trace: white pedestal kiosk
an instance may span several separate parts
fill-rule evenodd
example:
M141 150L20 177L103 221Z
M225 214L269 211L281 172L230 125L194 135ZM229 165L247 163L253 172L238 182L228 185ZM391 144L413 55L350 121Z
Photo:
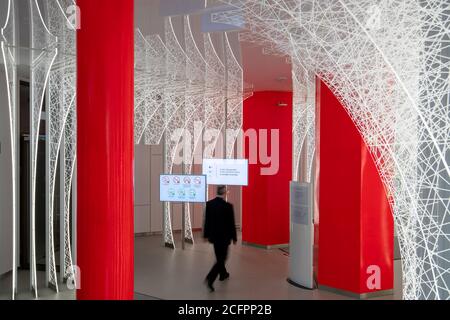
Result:
M290 234L289 259L289 275L288 282L293 285L308 289L315 289L313 270L313 257L314 235L313 212L313 186L309 183L301 183L292 181L290 184Z

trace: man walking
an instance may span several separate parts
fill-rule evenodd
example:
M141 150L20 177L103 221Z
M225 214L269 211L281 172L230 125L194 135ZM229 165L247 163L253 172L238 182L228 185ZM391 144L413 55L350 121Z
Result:
M225 200L227 190L225 186L218 186L216 198L207 202L206 206L203 233L204 238L213 244L216 258L216 262L205 279L207 285L211 292L214 291L213 284L219 274L219 280L222 281L228 278L229 274L226 269L225 264L228 253L228 248L232 240L235 245L237 241L234 212L233 206Z

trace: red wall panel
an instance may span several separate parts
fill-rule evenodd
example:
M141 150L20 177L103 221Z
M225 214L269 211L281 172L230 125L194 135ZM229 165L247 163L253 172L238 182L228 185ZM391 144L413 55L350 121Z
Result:
M76 0L81 12L81 28L77 34L78 70L77 81L77 132L78 136L77 157L77 201L77 263L80 269L81 288L77 292L77 299L133 299L134 283L133 172L134 144L133 137L134 73L134 2L118 0Z
M365 293L368 292L366 283L367 279L367 267L374 265L379 266L381 271L381 290L393 289L393 273L394 267L393 262L394 234L394 223L391 208L388 203L384 186L380 178L374 162L365 144L362 144L361 151L361 217L362 221L361 226L361 292Z
M319 283L345 290L359 292L359 276L350 277L347 275L359 275L360 243L359 239L360 225L360 168L361 156L359 151L361 145L360 136L346 112L334 95L326 86L322 86L320 100L320 164L319 213L320 217L319 232Z
M255 129L268 129L268 134L270 135L270 129L279 129L279 169L277 175L261 175L261 168L267 167L260 162L249 165L249 186L243 188L242 199L242 233L243 241L260 245L270 245L285 244L289 242L289 183L292 178L292 93L286 92L256 92L252 97L244 102L244 130ZM246 143L245 156L249 159L249 150L248 143ZM288 103L286 107L276 106L280 102ZM267 150L271 150L270 137L268 136L269 146Z
M319 284L359 294L371 292L366 283L368 278L367 267L373 265L379 266L381 270L381 290L393 289L393 221L384 188L374 163L356 127L342 105L325 84L318 82L320 113L320 158L319 213L320 217L319 232L319 245L318 278Z

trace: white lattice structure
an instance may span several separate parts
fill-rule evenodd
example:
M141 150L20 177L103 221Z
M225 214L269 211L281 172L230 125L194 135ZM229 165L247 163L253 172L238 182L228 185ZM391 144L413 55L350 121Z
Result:
M16 158L17 150L17 127L18 127L16 94L17 90L17 82L16 78L17 72L17 39L15 23L16 8L13 0L8 0L7 18L1 29L0 40L0 45L2 56L2 61L4 68L6 79L7 89L9 124L10 130L11 174L12 202L12 209L11 213L12 217L12 297L14 301L17 290L17 260L16 256L17 248L17 242L16 238L17 230L17 223L16 219L17 209L17 185L18 181L17 172L17 162Z
M240 135L243 124L243 102L253 94L249 87L244 84L243 70L234 53L227 33L224 34L225 40L225 55L227 78L227 85L226 89L227 101L228 107L227 105L226 140L226 154L225 158L233 158L235 151L235 145Z
M185 125L185 103L187 79L185 74L186 66L186 60L184 52L180 45L173 29L171 18L167 18L165 22L165 42L157 35L144 37L138 28L136 32L135 46L135 142L139 144L143 137L146 145L157 145L162 141L165 149L164 156L164 170L168 173L172 173L175 155L178 144L182 136L179 129L183 129ZM164 242L168 245L174 247L171 218L170 204L166 203L164 207ZM178 136L172 136L173 132L179 132ZM165 139L162 139L165 132Z
M62 280L72 277L71 271L72 267L71 230L70 226L71 216L70 206L73 176L76 156L76 31L63 9L75 5L74 0L48 0L46 4L48 25L50 32L57 37L58 54L50 72L48 87L47 111L47 186L48 236L49 271L47 281L58 290L58 282L56 276L56 270L52 265L55 259L53 232L55 184L59 160L60 165L61 203L60 211L62 219L61 223L60 248L60 276Z
M307 71L317 75L328 85L346 109L369 148L388 193L398 233L402 258L403 280L403 298L408 299L450 299L450 182L449 155L450 151L449 84L450 55L449 51L450 23L449 2L444 0L427 1L317 0L300 1L296 0L226 0L245 14L249 33L265 45L291 57L292 63L309 67ZM233 21L237 10L214 16L216 22Z
M58 291L58 279L56 273L54 235L54 200L58 158L63 159L61 186L61 208L63 219L61 223L61 261L62 279L71 276L67 270L72 270L72 258L70 234L70 202L72 181L76 152L75 78L76 68L75 29L70 29L70 22L63 9L74 4L73 0L48 0L43 2L44 7L40 7L36 0L30 0L30 28L31 32L30 65L30 183L30 284L36 298L37 297L36 252L36 175L38 148L42 124L44 102L46 107L46 154L46 174L46 245L46 280L49 286ZM2 30L1 44L7 79L11 130L12 172L13 212L17 210L16 186L17 182L16 171L17 133L16 104L17 86L16 82L17 48L14 19L15 15L14 1L8 1L8 18ZM12 295L13 300L17 289L16 237L17 227L16 218L13 213L13 252Z
M42 108L44 103L45 93L49 79L51 69L56 59L58 53L57 42L57 38L48 30L39 6L37 1L30 1L31 23L31 45L33 50L31 50L30 79L31 96L30 101L30 156L31 160L30 169L30 212L31 230L30 235L31 241L30 245L31 257L30 265L31 277L31 286L37 299L36 257L36 232L35 228L36 192L36 174L39 134L42 117ZM54 254L52 228L49 229L49 235L51 256L46 258L49 269L49 278L55 280L56 278L56 268L54 258ZM53 225L52 217L48 217L47 223Z
M156 145L160 143L163 135L165 126L164 113L164 89L168 81L166 67L166 61L167 49L161 39L158 35L153 35L145 38L138 28L135 35L135 143L139 144L143 138L146 145Z
M231 48L227 35L223 33L224 55L223 59L227 64L227 68L213 44L210 34L203 34L204 54L198 46L193 33L189 16L184 16L183 20L184 38L182 43L177 37L170 17L165 18L165 38L163 42L158 35L145 36L137 29L135 37L135 141L138 145L143 138L146 145L156 145L160 143L164 133L164 169L166 173L172 173L181 147L183 147L183 173L191 175L196 150L201 147L205 132L212 133L207 148L204 153L207 158L215 155L220 135L226 124L228 129L227 144L227 156L232 157L236 140L242 126L242 100L251 95L249 90L244 91L243 72ZM170 204L166 203L164 207L164 241L169 247L174 247ZM185 239L193 242L190 207L185 203ZM225 102L228 102L228 115L225 114Z
M184 128L186 124L185 103L187 79L186 74L186 56L182 47L175 33L172 22L172 18L168 17L165 20L165 44L170 54L167 55L166 67L169 80L164 89L165 123L165 128L164 155L165 159L164 164L164 171L169 174L173 172L176 153L179 147L179 142L182 138ZM164 203L164 237L165 243L171 246L175 246L173 239L171 216L171 207L170 203Z
M185 112L186 122L184 131L185 135L183 143L184 148L183 161L184 168L183 172L186 174L192 174L195 152L197 148L201 148L203 127L205 114L205 82L206 62L196 43L192 29L189 16L184 16L184 40L186 59L186 73L187 83L185 101ZM185 224L184 228L185 232L184 237L193 243L194 239L192 231L191 220L191 207L189 203L184 203Z
M76 139L77 135L76 116L76 108L71 107L67 116L64 131L64 155L62 159L63 168L62 172L63 186L62 190L63 196L63 201L61 210L64 210L63 233L61 236L60 245L61 254L60 263L60 276L63 280L72 279L76 282L76 278L74 274L74 265L75 253L72 248L74 239L76 239L72 235L71 220L73 224L76 220L71 217L75 213L70 209L73 208L72 202L77 200L73 198L73 189L75 177L76 163Z
M194 152L197 147L201 146L201 141L202 135L194 131L196 130L202 133L205 116L205 108L206 62L196 43L191 27L190 17L186 16L184 20L185 48L186 56L186 76L188 81L186 95L186 130L192 138L188 143L190 152L186 153L184 161L185 165L185 173L189 175L192 171L192 167L194 160ZM196 124L202 127L195 128Z
M143 138L146 145L156 145L162 142L164 146L164 172L172 173L176 151L182 136L182 131L186 126L185 103L187 95L186 91L188 83L186 72L186 56L175 34L171 18L165 18L165 39L164 43L158 35L154 35L146 37L137 29L135 39L135 141L138 145ZM164 241L166 245L174 247L170 204L164 203L164 222Z
M293 176L295 180L299 179L307 182L311 182L316 139L315 134L315 120L316 104L315 97L316 93L315 80L315 75L310 73L302 66L295 64L292 67L293 91L293 146L294 144L293 157L294 161ZM306 168L302 175L300 174L302 153L306 156Z
M226 79L226 69L217 52L213 44L210 33L206 33L204 36L204 47L206 64L205 87L205 133L209 134L210 136L205 135L204 139L207 144L203 153L204 158L212 158L218 141L223 123L225 123Z

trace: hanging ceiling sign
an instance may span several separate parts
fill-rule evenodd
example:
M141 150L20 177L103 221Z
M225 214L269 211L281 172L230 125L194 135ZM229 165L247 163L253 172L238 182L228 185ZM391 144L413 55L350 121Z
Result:
M164 17L169 16L174 16L187 15L197 13L205 9L205 0L164 0L160 2L160 15Z
M241 10L232 6L224 5L226 6L218 6L210 8L205 9L201 19L201 26L202 32L208 33L213 32L226 32L237 31L242 30L245 26L245 21L244 16Z

